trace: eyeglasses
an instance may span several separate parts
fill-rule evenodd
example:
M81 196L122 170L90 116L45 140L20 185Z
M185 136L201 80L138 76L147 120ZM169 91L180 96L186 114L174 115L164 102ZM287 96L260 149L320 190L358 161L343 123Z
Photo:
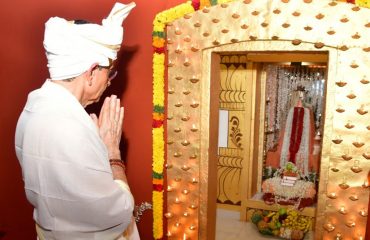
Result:
M100 70L104 68L104 69L108 69L109 73L108 71L108 77L107 86L108 88L111 84L111 81L116 77L118 72L113 67L113 65L107 66L102 66L98 65L98 69Z

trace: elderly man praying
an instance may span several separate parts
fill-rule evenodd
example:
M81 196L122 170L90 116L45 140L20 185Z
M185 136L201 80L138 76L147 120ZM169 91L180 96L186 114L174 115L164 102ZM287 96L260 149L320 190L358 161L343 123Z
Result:
M122 22L136 5L132 3L127 5L116 3L107 18L102 21L102 25L94 24L80 20L70 21L57 17L50 18L45 25L44 45L46 52L50 77L40 88L30 93L26 104L17 124L15 143L16 154L21 165L27 199L34 207L33 217L36 223L36 230L39 239L76 240L93 240L140 239L133 218L134 200L129 188L125 174L125 166L121 158L119 147L121 136L124 111L117 96L106 97L99 116L87 114L84 107L98 101L102 94L116 74L113 63L117 56L123 37Z

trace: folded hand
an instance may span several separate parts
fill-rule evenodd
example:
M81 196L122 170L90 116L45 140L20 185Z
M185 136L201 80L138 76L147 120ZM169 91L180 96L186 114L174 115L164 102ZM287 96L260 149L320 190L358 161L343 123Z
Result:
M110 160L111 159L116 158L120 158L119 146L121 138L124 113L124 108L120 106L120 100L114 95L105 99L100 112L99 118L97 118L95 114L90 114L94 122L99 129L99 133L101 138L106 146L108 150Z

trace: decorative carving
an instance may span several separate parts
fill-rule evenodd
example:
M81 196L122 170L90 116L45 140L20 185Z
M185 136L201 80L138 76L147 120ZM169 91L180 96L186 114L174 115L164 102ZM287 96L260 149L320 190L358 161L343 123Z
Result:
M231 128L231 132L229 136L231 137L231 140L237 148L242 149L242 144L241 142L243 134L242 134L240 129L239 126L239 118L235 116L234 116L230 118Z
M187 165L183 165L182 167L181 165L181 169L185 171L187 171L191 168Z
M332 142L336 144L339 144L344 140L340 139L333 139Z
M359 115L364 115L368 113L369 112L362 107L364 106L361 106L358 110L357 108L357 113L361 114Z
M368 84L369 82L370 81L366 79L364 78L359 81L363 84Z
M344 17L339 20L343 23L346 23L350 20L346 17Z
M341 107L336 107L338 108L334 110L340 113L342 113L346 111L345 109Z
M352 156L345 154L340 156L346 161L348 161L352 159Z
M175 105L175 107L181 107L183 104L181 102L177 102Z
M176 152L172 155L177 158L182 156L182 153L180 152Z
M354 39L358 39L362 37L356 32L356 34L352 35L353 40Z
M302 41L299 39L294 39L292 42L293 45L297 45L301 44Z
M340 87L345 87L343 86L347 85L347 82L339 81L340 82L336 82L336 85Z
M330 35L334 35L336 33L333 29L329 29L331 30L327 31L327 34Z
M187 146L191 143L187 140L185 140L180 143L184 146Z
M320 49L325 46L325 44L321 42L317 42L314 44L315 48L316 48Z
M358 141L351 143L357 148L362 148L360 147L364 146L365 143L361 142L356 142Z
M354 60L350 65L351 68L355 68L354 69L359 67L359 66Z
M349 185L348 184L343 182L344 183L339 184L339 187L344 190L349 188Z
M218 176L217 181L218 179L217 190L217 202L226 204L237 205L241 205L241 200L239 190L240 179L241 175L242 165L243 158L240 156L242 151L236 148L219 148L218 167Z
M347 95L347 98L352 99L356 98L357 96L353 93L351 93Z
M349 122L344 126L348 129L351 129L355 126L351 123Z
M274 9L273 12L275 14L280 14L281 12L281 10L279 9Z
M236 13L234 13L233 15L232 13L232 18L236 19L240 17L240 15Z
M319 20L323 19L325 16L324 14L320 13L315 16L315 17Z
M242 29L247 29L249 26L245 24L244 24L242 25L241 26Z
M260 12L255 10L255 12L254 10L251 14L254 16L260 15L259 14Z

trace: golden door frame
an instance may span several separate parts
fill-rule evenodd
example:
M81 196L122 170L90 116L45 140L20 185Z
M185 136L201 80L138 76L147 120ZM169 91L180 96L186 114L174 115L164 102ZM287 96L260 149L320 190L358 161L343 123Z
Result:
M217 82L217 76L211 73L217 71L217 57L219 53L278 51L286 52L297 51L325 51L329 53L323 142L320 172L320 181L315 229L316 239L332 239L339 231L345 236L364 235L367 218L359 215L360 208L367 212L369 193L367 188L361 187L367 177L369 169L366 158L370 153L367 149L370 142L370 126L367 111L370 106L370 85L368 80L370 69L369 21L370 9L357 7L344 3L323 0L304 3L300 0L281 1L261 0L244 0L215 6L195 12L173 22L167 26L167 68L168 89L166 110L167 114L167 138L166 158L168 166L167 173L167 186L171 186L172 191L167 193L167 212L172 212L172 217L167 219L168 230L177 238L185 234L193 239L213 239L215 215L208 210L215 202L215 189L208 188L208 179L214 179L216 172L209 164L210 146L209 141L215 141L217 133L208 131L219 120L209 111L214 103L211 99L217 99L214 81ZM346 217L338 212L338 204L345 204L348 211ZM354 171L354 160L360 163L360 171ZM342 157L347 154L354 159L349 162ZM356 219L355 228L346 221ZM346 127L350 121L354 128ZM332 227L323 229L329 223ZM349 150L343 154L344 149Z

